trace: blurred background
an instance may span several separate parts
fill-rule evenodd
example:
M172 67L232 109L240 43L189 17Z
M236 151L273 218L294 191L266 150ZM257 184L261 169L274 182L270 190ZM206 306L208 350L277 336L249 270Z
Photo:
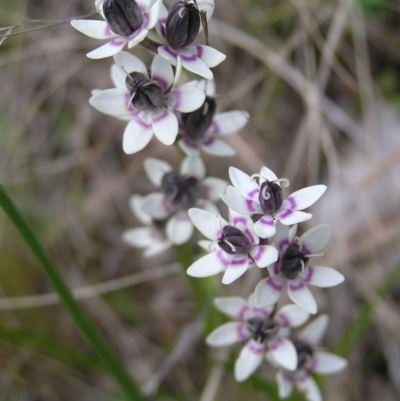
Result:
M210 25L210 44L227 55L226 61L214 69L220 110L242 109L250 112L250 121L240 134L226 139L237 151L237 157L219 158L206 157L208 175L228 179L228 167L234 165L252 175L265 165L291 181L290 191L325 182L329 190L312 209L315 218L299 227L302 231L325 222L334 227L334 236L320 263L336 268L347 277L345 283L329 290L313 289L321 311L330 314L330 324L324 345L349 359L347 370L320 383L325 400L400 400L400 201L400 3L395 0L216 0L216 9ZM85 310L89 313L151 400L275 400L274 371L265 364L251 380L239 385L234 382L232 367L242 345L226 350L209 349L204 343L205 336L224 319L206 300L202 308L194 301L190 286L172 251L151 259L141 259L140 252L121 242L124 230L140 225L131 212L128 199L134 192L144 195L155 190L143 173L142 162L148 156L163 158L177 169L182 156L176 147L165 147L154 139L144 151L130 156L122 152L122 135L125 123L99 113L87 103L92 90L112 87L109 72L112 60L90 60L84 55L101 43L76 32L67 21L94 12L92 0L0 0L0 26L16 27L0 46L0 183L6 187L56 261L70 287L76 289ZM0 400L36 401L83 400L107 401L121 399L117 385L102 369L97 358L72 323L29 250L2 211L0 214ZM221 286L219 276L212 280L213 294L248 296L262 275L259 269L253 269L229 288ZM150 62L152 56L142 48L135 48L135 54Z

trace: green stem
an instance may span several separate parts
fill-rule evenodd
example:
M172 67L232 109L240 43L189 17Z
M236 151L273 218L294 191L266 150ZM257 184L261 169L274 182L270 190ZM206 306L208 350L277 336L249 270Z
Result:
M92 347L98 354L103 364L114 377L121 387L129 400L144 400L138 388L132 380L126 369L116 354L74 298L52 259L40 242L30 226L18 209L3 187L0 184L0 205L13 223L27 244L39 263L42 269L78 328Z

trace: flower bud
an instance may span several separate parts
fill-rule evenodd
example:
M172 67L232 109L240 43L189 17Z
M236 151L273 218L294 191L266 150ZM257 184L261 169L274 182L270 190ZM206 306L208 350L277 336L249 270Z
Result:
M166 38L168 43L172 48L177 49L187 46L193 42L197 36L200 28L200 13L195 4L189 3L185 0L175 3L168 15L166 25Z
M207 130L210 126L216 110L216 103L214 99L207 96L202 106L198 109L190 113L182 113L182 120L184 127L185 135L191 140L195 142L202 140Z
M162 107L164 103L165 97L165 93L163 89L156 81L148 79L146 76L139 72L134 71L128 74L125 82L128 89L132 97L132 104L137 110L144 111L150 110L155 108Z
M298 369L305 366L308 361L309 361L313 354L313 350L311 346L308 344L298 339L294 339L293 343L296 349L298 357L298 361L297 368Z
M260 205L264 213L271 216L275 212L280 209L283 203L283 193L282 189L280 185L274 182L266 181L261 184L259 198Z
M284 253L282 257L282 263L280 267L280 271L283 276L287 279L292 280L296 278L300 272L304 270L305 266L309 259L303 254L301 250L301 246L296 242L292 242L288 247Z
M251 245L250 241L246 235L239 229L230 225L226 225L228 226L223 227L221 236L218 240L218 244L221 249L227 253L233 255L231 254L247 255L251 249Z
M267 318L266 319L262 319L258 317L255 317L248 320L247 322L249 325L249 330L252 334L252 338L261 344L266 339L270 338L276 334L279 328L279 325L271 319Z
M135 0L105 0L103 4L103 11L105 19L113 32L121 36L129 36L142 26L143 18L142 11Z
M178 209L186 210L194 205L195 201L200 198L201 193L201 189L197 178L192 176L182 176L173 171L165 174L162 179L161 186L164 193L167 197L172 206Z

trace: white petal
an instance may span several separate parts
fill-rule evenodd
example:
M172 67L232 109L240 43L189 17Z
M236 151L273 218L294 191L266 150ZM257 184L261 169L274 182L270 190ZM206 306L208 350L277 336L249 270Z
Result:
M246 311L250 308L247 302L247 300L241 297L222 297L214 299L214 303L217 309L229 316L243 321L248 319L245 315Z
M126 76L126 74L115 64L113 64L111 68L111 77L112 81L117 88L122 88L126 90L125 80Z
M172 145L174 142L178 133L178 121L175 114L163 108L159 113L153 115L152 123L153 131L156 136L163 144L168 145Z
M208 22L209 21L213 14L215 7L215 5L214 0L198 0L197 3L198 7L200 11L206 12L206 16Z
M87 57L93 59L100 59L108 57L113 56L120 52L127 42L127 40L123 38L119 37L112 39L109 43L108 43L88 53L87 52Z
M151 78L159 82L165 91L173 84L174 79L174 75L172 67L170 63L163 57L157 54L154 58L151 67Z
M345 280L345 277L340 273L334 269L329 267L313 266L308 265L305 269L300 275L301 279L308 284L314 285L318 287L326 288L335 286L341 283Z
M289 244L290 243L289 238L289 228L287 225L283 225L280 221L276 221L276 232L273 238L274 244L277 248L280 254L284 254L283 253Z
M196 207L209 212L216 216L219 214L219 210L218 209L211 201L204 199L200 199L202 198L195 200L195 205Z
M273 277L269 277L260 281L257 285L255 289L255 305L258 307L267 307L272 305L276 303L279 299L283 286L283 281L278 275Z
M210 276L215 275L224 270L229 264L230 260L224 257L227 255L221 251L217 251L204 256L195 262L188 268L187 273L189 276L196 277L206 277Z
M175 214L170 218L166 226L166 234L169 239L173 244L178 245L185 243L189 240L193 233L193 226L186 212L184 211Z
M311 322L298 334L298 338L311 345L311 346L315 346L319 343L326 332L329 322L329 318L327 314L322 314L316 318Z
M89 99L89 103L96 109L101 112L113 116L122 116L128 114L127 104L129 100L129 94L126 88L113 88L111 89L103 90L99 92L94 95Z
M226 194L221 194L221 199L231 208L237 212L245 215L258 214L262 213L261 207L260 207L259 203L248 200L242 197Z
M202 183L202 187L206 193L206 198L212 201L216 202L220 198L220 194L224 192L226 189L227 185L228 185L226 181L218 178L212 177L208 177L204 179Z
M237 322L229 322L219 327L209 334L206 339L206 343L211 346L223 346L230 345L248 338L251 335L245 323Z
M312 360L313 371L320 374L333 374L338 372L344 369L347 365L347 360L341 357L331 353L322 351L318 351L314 353Z
M173 211L167 208L165 195L162 193L153 193L146 196L143 202L142 210L157 220L161 220L167 218Z
M295 379L296 381L296 385L299 391L303 393L307 401L322 401L322 396L318 387L316 383L312 377L306 372L302 370L301 374L296 375Z
M303 222L308 220L312 218L312 214L299 211L297 211L288 209L283 212L279 213L278 211L276 214L278 218L283 224L287 225L291 225Z
M201 45L196 45L196 54L207 66L211 68L216 66L226 59L226 55L215 49L209 46ZM191 49L194 46L190 46Z
M201 143L201 148L202 146L203 151L214 156L225 157L232 156L236 154L236 151L229 145L223 141L213 137L209 137L204 139Z
M159 188L161 185L162 179L165 174L173 170L173 169L168 163L163 160L154 158L146 158L143 164L145 172L147 176L153 185Z
M181 62L183 67L189 71L201 76L207 79L213 79L213 74L209 67L199 58L195 55L189 56L189 57L182 55L180 55Z
M277 249L273 246L267 245L261 245L259 246L255 246L251 249L250 254L257 265L259 267L265 267L275 262L278 258L278 253Z
M247 199L259 201L258 200L260 189L259 185L254 181L252 179L249 175L238 169L234 167L229 167L229 174L231 181L233 185L241 194L243 196Z
M200 154L198 145L196 143L186 140L188 139L184 137L178 141L178 144L182 151L188 156L195 155L199 156Z
M172 50L169 46L161 46L159 47L158 48L158 52L161 56L165 58L174 66L178 65L177 64L177 57L178 57L177 53Z
M293 371L297 368L297 352L295 347L291 341L283 337L276 337L276 338L267 342L269 350L273 356L276 361L283 367L288 370Z
M234 281L240 277L247 271L249 264L249 260L247 256L245 255L241 255L239 256L235 256L232 260L229 266L226 270L223 277L222 282L222 283L227 285L232 283Z
M148 78L147 68L145 64L137 57L130 53L124 51L114 56L114 60L119 67L124 73L124 69L128 73L135 71L139 72L143 74Z
M203 249L208 252L213 252L218 250L219 248L219 247L214 241L204 240L200 240L198 243L199 246Z
M329 242L332 236L332 227L328 225L320 225L311 229L304 233L301 237L301 241L303 246L306 250L307 253L316 254L322 252Z
M221 235L222 228L228 224L221 216L217 216L207 211L195 208L191 208L193 209L189 209L188 213L194 225L203 235L212 240L218 240Z
M132 48L144 40L148 33L148 31L149 30L140 28L131 35L128 38L128 48L130 49Z
M235 111L224 112L215 115L213 119L212 124L208 130L207 133L222 135L229 135L237 132L244 127L247 122L249 118L248 112L235 110Z
M157 255L165 251L170 248L171 248L172 244L171 242L166 239L162 242L157 242L153 241L153 243L148 248L143 251L142 256L145 258L149 258Z
M144 28L148 29L152 29L156 24L158 20L160 12L162 1L160 0L153 1L155 0L152 1L148 1L148 7L145 9L149 12L147 12L147 20L144 25Z
M264 345L260 344L253 340L250 340L241 351L239 356L235 364L235 379L239 382L246 380L260 365L263 359L264 349Z
M154 240L151 235L152 229L149 227L141 227L139 228L131 229L124 232L122 236L123 241L129 245L138 248L143 248L151 245Z
M275 235L276 231L276 228L275 221L271 216L265 215L259 219L254 225L254 227L255 231L260 238L270 238Z
M274 172L265 166L261 169L260 173L264 178L270 181L274 181L278 179L278 178Z
M111 31L106 21L94 20L86 20L80 19L82 20L73 20L69 23L80 32L92 38L99 39L108 39L117 37L118 35Z
M173 90L170 94L167 95L166 100L167 104L171 107L181 112L187 113L196 110L202 106L204 102L205 98L205 93L200 89L196 87L189 85L183 85L178 88Z
M194 156L189 156L184 159L181 164L180 170L180 174L182 175L193 176L199 179L200 180L205 177L206 170L205 165L203 161L200 156L198 156L192 155Z
M327 188L325 185L314 185L297 191L291 194L286 200L291 203L290 209L295 210L302 210L309 207L317 201L323 194Z
M309 317L309 313L302 308L296 305L292 304L288 304L280 308L275 317L275 319L279 321L282 326L287 327L296 327L300 326L306 322Z
M291 374L281 369L277 372L276 376L276 380L278 385L279 397L282 398L287 398L292 394L293 390L293 378Z
M143 149L150 141L153 135L152 128L141 124L143 122L138 118L133 118L128 124L124 132L123 139L123 149L126 154L132 154L137 152Z
M298 305L303 308L310 313L315 314L317 311L317 305L315 300L313 296L310 291L302 281L298 279L288 281L288 294L291 300Z
M142 224L149 225L151 224L152 220L151 216L148 215L142 211L142 209L143 203L145 198L143 196L135 194L136 195L132 195L129 199L129 204L131 209L133 213L136 217Z

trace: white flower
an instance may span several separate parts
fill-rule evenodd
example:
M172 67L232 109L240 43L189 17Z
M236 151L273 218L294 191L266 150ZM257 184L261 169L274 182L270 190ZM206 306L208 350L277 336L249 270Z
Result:
M214 214L207 211L196 209L189 209L189 215L196 228L211 241L201 241L200 244L203 248L211 252L207 255L194 262L187 270L188 275L196 277L205 277L214 275L224 271L222 283L227 284L231 283L244 274L254 261L258 267L265 267L277 260L278 253L275 247L270 245L258 245L259 239L253 229L253 223L250 217L239 214L230 209L230 224L219 215Z
M146 258L151 257L163 252L171 247L172 245L171 241L166 237L165 231L164 222L160 221L153 221L151 217L143 212L142 209L144 197L137 195L133 195L130 199L130 206L132 211L141 223L145 225L144 227L135 228L125 231L122 237L124 242L136 248L143 249L142 255Z
M331 353L325 351L319 350L317 346L325 332L328 325L328 315L321 315L306 326L299 334L296 340L293 341L297 351L298 357L298 365L295 372L290 372L283 369L278 370L276 377L278 385L280 398L286 398L290 396L293 390L294 384L300 392L302 392L308 401L322 401L322 397L319 389L311 374L314 373L327 375L336 373L344 369L347 365L347 361L343 358ZM275 356L268 352L267 359L272 363L277 362Z
M88 53L87 56L93 59L98 59L112 56L121 51L127 43L130 49L141 42L148 35L148 30L154 27L157 22L159 15L161 0L135 0L141 12L141 23L133 32L126 35L113 32L111 25L105 21L95 20L72 20L71 25L80 32L92 38L105 40L110 39L112 40L104 45ZM95 3L97 11L106 19L103 9L104 0L97 0Z
M187 154L199 154L199 149L209 154L216 156L232 156L236 154L235 150L229 145L220 139L221 137L235 133L242 129L247 122L249 117L248 112L236 110L215 114L216 109L215 90L214 81L200 80L202 81L192 81L191 84L200 88L206 92L206 100L200 108L190 113L181 114L181 128L182 138L177 142L181 149Z
M277 224L277 231L274 237L274 244L278 249L279 257L275 264L267 267L271 276L260 281L256 287L255 292L255 301L257 306L264 307L271 305L277 302L285 284L287 284L288 294L292 301L314 315L317 311L317 305L311 291L307 288L307 284L325 288L335 286L344 281L344 276L332 268L319 266L310 263L309 258L313 256L319 256L320 252L324 249L330 240L333 231L329 225L319 225L306 232L299 238L295 236L297 226L295 226L291 229L281 224Z
M260 309L254 306L252 295L248 301L239 297L231 297L217 298L214 303L220 311L240 321L224 324L213 331L206 339L207 344L211 346L224 346L245 340L249 340L242 350L235 364L235 377L237 381L244 381L257 369L263 360L265 346L279 364L289 370L295 370L298 362L296 349L293 344L286 336L288 328L297 327L303 324L308 318L310 314L293 304L285 305L274 314L273 308Z
M316 185L304 188L293 193L283 200L281 184L288 187L289 183L287 179L278 179L276 175L266 167L261 168L260 174L255 174L251 177L235 167L230 167L229 172L232 183L239 194L224 194L220 196L228 206L240 213L247 215L264 215L255 223L254 228L257 234L262 238L268 238L273 236L276 231L275 223L277 219L286 225L293 225L310 219L312 214L299 211L309 207L317 201L326 190L326 185ZM254 180L256 178L260 179L258 183Z
M183 85L178 88L173 88L174 76L172 67L165 59L158 55L154 56L149 75L144 63L135 56L125 52L121 52L114 57L116 64L112 66L111 75L116 88L98 91L90 98L90 104L99 111L112 116L129 121L124 133L123 146L125 153L130 154L140 151L148 144L154 133L159 140L166 145L170 145L174 142L178 132L178 120L173 111L190 112L201 106L206 96L202 90L191 85Z
M161 160L150 158L146 159L144 165L146 173L151 181L157 188L161 188L163 192L159 192L151 194L145 197L142 206L142 210L156 220L168 219L166 226L166 234L170 241L175 244L181 244L188 241L193 232L193 226L188 214L188 209L193 206L201 208L213 213L218 213L218 210L214 204L219 198L219 194L225 190L227 183L220 179L212 177L205 178L205 167L200 157L193 156L185 158L181 165L179 173L173 171L173 168L167 163Z
M186 69L207 79L213 79L213 74L210 69L221 63L226 57L224 54L209 46L203 45L190 45L179 48L174 48L167 44L158 48L159 54L166 58L174 66L178 65L178 59L180 59L181 65ZM166 25L168 12L165 6L161 4L159 19L157 26L156 25L157 31L162 40L166 42ZM214 7L214 0L200 0L196 2L200 10L207 10L207 21L211 17Z

